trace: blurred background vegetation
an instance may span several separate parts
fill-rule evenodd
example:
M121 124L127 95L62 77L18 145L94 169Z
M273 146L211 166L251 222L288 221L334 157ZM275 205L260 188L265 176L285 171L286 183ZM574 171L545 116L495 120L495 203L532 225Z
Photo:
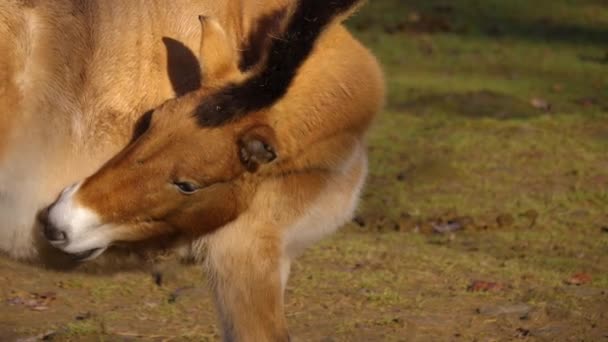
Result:
M355 33L377 54L385 69L389 92L387 109L380 117L371 138L372 152L372 179L363 213L369 206L370 216L379 207L394 220L403 214L433 214L447 207L461 209L473 215L493 210L506 211L532 209L538 211L558 211L558 206L571 207L576 203L597 214L604 212L608 201L605 179L608 101L608 2L600 0L567 1L434 0L424 1L373 0L349 23ZM383 188L381 197L375 196L377 186Z

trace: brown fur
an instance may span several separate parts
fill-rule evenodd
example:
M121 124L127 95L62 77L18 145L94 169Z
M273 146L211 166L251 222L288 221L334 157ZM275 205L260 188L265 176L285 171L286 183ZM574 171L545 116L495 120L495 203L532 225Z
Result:
M200 128L195 124L192 114L197 105L214 93L214 88L244 77L238 73L236 54L228 52L229 48L214 40L225 35L214 29L207 41L213 41L215 48L209 54L211 58L207 59L205 43L201 51L207 73L215 75L212 85L164 104L155 110L148 131L86 180L76 195L77 202L103 216L103 221L124 225L125 237L118 234L117 240L143 240L154 236L145 234L157 230L147 229L138 234L134 226L149 227L153 224L165 225L168 231L172 229L198 235L224 225L247 208L248 198L259 182L286 174L311 171L334 172L348 157L353 145L360 141L382 101L382 86L372 58L368 67L365 59L357 61L356 56L366 56L366 52L340 27L336 26L329 29L317 48L323 54L313 54L305 64L287 96L274 107L221 127ZM277 162L252 174L239 158L239 139L255 130L261 132L260 127L273 127L261 135L261 139L275 148L281 156ZM171 181L189 181L201 187L200 191L190 196L184 196L170 188ZM339 47L344 43L353 45L347 50ZM215 25L204 22L203 27L209 29ZM221 202L210 199L221 198Z
M0 132L10 132L11 140L0 139L0 156L7 155L8 162L29 163L31 159L19 159L12 155L19 149L32 159L42 155L49 168L31 177L50 178L34 196L43 207L66 185L90 174L75 194L75 202L97 213L115 242L139 241L157 237L178 236L196 241L186 247L197 260L204 257L219 310L226 340L251 341L287 341L289 337L283 306L283 295L291 261L307 246L331 232L350 217L366 173L365 132L383 103L384 89L380 71L374 58L338 23L327 28L286 94L276 105L220 127L200 128L191 114L198 105L224 85L248 77L237 69L241 58L237 50L256 29L257 20L281 12L287 1L234 1L146 2L145 9L132 2L106 1L82 2L63 0L54 2L34 1L33 9L16 0L0 4L0 47L16 46L26 39L30 12L48 29L35 31L46 39L37 39L24 50L14 49L16 56L0 56L0 91L12 96L0 101ZM200 56L202 88L169 101L176 93L175 81L166 72L170 59L161 38L170 37ZM149 126L129 144L138 117L154 107ZM188 181L202 188L192 195L182 195L172 183ZM36 137L30 142L46 148L36 152L19 147L25 144L24 130ZM257 149L258 141L278 155L276 161ZM30 87L35 98L24 97ZM29 69L18 62L31 63ZM20 251L8 251L18 257ZM199 24L197 15L205 16Z

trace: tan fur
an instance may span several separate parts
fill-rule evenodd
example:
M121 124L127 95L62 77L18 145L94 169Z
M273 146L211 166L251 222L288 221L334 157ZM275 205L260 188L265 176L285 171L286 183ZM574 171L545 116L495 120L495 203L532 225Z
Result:
M248 76L237 71L237 50L257 27L257 20L285 8L287 0L265 1L148 1L144 4L114 0L83 2L62 0L34 2L8 1L0 5L0 48L10 47L14 55L0 56L0 96L0 123L0 155L0 242L0 249L15 257L33 258L46 248L34 220L37 211L51 203L62 187L86 177L74 196L76 202L99 215L113 240L121 242L173 237L195 241L182 246L182 252L206 263L221 318L225 341L287 341L289 337L283 306L283 297L291 261L311 244L334 231L352 216L366 173L365 132L383 103L384 91L381 73L375 60L339 23L328 28L301 69L285 97L271 108L218 128L200 128L190 113L221 86ZM177 98L167 71L168 56L161 38L169 37L199 54L203 77L203 88ZM263 141L275 149L279 158L252 167L241 160L240 148L251 139ZM123 149L131 139L137 119L146 111L155 108L149 129ZM185 196L174 190L170 181L190 181L203 187L196 194Z
M38 252L33 246L39 231L34 218L36 212L52 201L63 187L90 174L131 140L134 122L146 111L156 107L175 95L168 72L167 46L163 42L163 37L173 38L196 55L200 48L201 30L198 15L214 18L224 27L230 28L231 45L237 46L246 34L242 27L271 10L258 1L182 1L178 3L160 0L140 2L115 0L82 2L74 0L36 1L9 0L0 2L0 85L0 171L0 249L17 258L34 258ZM177 73L185 74L190 71L186 69Z
M203 71L205 77L210 80L225 79L236 79L240 73L237 64L238 58L237 50L229 38L227 33L215 18L200 17L202 31L199 56L204 56L205 60L205 65L214 66Z

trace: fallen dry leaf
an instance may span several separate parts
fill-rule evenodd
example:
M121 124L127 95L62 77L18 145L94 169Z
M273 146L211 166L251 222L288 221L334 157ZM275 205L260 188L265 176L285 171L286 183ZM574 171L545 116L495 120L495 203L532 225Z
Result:
M503 284L495 282L491 282L478 280L475 280L468 286L467 291L472 292L479 292L498 291L502 291L505 287Z
M592 280L592 276L586 273L580 272L582 273L577 273L571 276L569 279L565 280L565 283L569 285L584 285L590 283Z

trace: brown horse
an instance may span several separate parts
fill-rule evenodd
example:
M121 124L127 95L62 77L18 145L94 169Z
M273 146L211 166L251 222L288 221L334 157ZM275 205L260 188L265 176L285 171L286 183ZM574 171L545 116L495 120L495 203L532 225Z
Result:
M79 176L85 179L67 187L49 208L42 231L51 245L82 260L93 259L112 245L155 239L179 241L199 260L204 256L227 340L289 340L283 309L283 294L291 262L305 247L331 233L351 217L366 175L365 133L382 104L384 92L381 75L375 59L339 25L359 0L300 0L292 6L285 4L264 7L263 14L251 15L244 1L202 12L197 35L189 24L158 19L170 27L187 27L191 38L198 36L199 59L192 60L187 52L196 44L181 37L163 39L167 53L158 55L162 65L178 69L167 77L154 73L158 60L137 61L134 46L107 52L97 46L106 34L115 38L123 32L72 34L90 45L68 47L81 50L80 64L68 65L66 79L94 86L56 92L44 88L38 103L48 103L61 118L49 117L47 122L24 110L20 116L3 119L1 128L11 136L4 140L2 182L30 169L38 157L54 166L33 172L37 177L22 180L32 190L36 180L47 179L34 195L38 200L22 210L31 214L44 205L57 186ZM23 88L34 78L52 71L26 63L19 72L11 71L13 82L6 88L22 97L6 104L18 110L29 107ZM104 26L102 17L114 20L101 3L95 6L66 2L40 8L78 11L83 25ZM26 26L22 39L36 39L41 21L32 9L20 7ZM3 249L17 256L28 256L37 250L31 243ZM14 143L25 143L29 136L34 144L18 159ZM16 187L8 186L1 191L19 200L25 194L17 193ZM166 101L162 86L171 85L176 98ZM3 226L0 234L11 233L23 240L22 232ZM70 50L48 48L63 60ZM179 69L190 62L196 71L190 75ZM146 47L143 34L129 43ZM3 217L23 201L1 209ZM110 69L97 73L95 61ZM136 113L155 108L138 120ZM172 64L171 50L180 62ZM126 146L111 158L121 144ZM10 6L25 6L11 1ZM110 159L99 168L102 159ZM35 55L30 47L27 56Z

